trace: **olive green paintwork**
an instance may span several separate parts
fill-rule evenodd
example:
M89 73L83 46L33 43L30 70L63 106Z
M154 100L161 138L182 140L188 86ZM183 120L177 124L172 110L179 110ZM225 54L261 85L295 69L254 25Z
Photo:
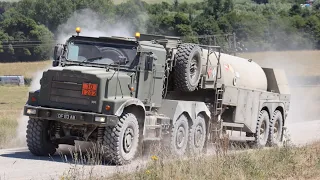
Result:
M135 65L128 70L107 69L103 67L90 67L78 66L54 67L43 73L43 77L41 80L41 89L37 92L30 92L29 99L34 95L38 101L34 102L28 100L27 104L37 108L41 111L45 111L49 108L56 112L69 112L85 114L89 117L88 123L98 123L91 121L93 117L99 115L108 116L106 125L113 124L108 120L121 115L124 108L131 105L135 105L141 107L145 116L146 106L159 107L157 112L170 118L173 123L180 117L181 113L185 113L191 121L200 113L206 114L206 118L211 118L210 112L204 103L204 99L216 96L211 91L198 95L194 91L185 96L181 93L177 94L173 92L174 98L162 100L162 95L164 71L167 58L166 50L163 45L155 43L151 41L155 37L141 36L143 41L137 41L118 38L94 38L73 36L71 39L89 39L93 41L106 41L114 43L121 43L136 44L139 57ZM218 84L225 85L222 104L235 109L232 113L226 112L223 121L235 124L239 123L244 125L243 131L248 132L256 132L256 124L259 112L262 108L266 108L270 116L276 109L280 109L285 120L289 110L290 98L287 81L284 74L280 71L275 71L260 67L259 65L252 61L233 56L222 54L220 59L222 67L222 79L218 79ZM88 97L81 95L81 87L84 82L94 83L98 84L98 93L96 97ZM212 67L211 77L207 77L206 81L203 88L212 88L214 80L217 59L213 53L210 57L209 65ZM207 51L203 49L203 66L205 66ZM106 110L105 106L110 106L110 110ZM129 87L133 87L134 91L130 91ZM158 39L166 38L159 35ZM206 74L204 67L202 73ZM278 83L272 83L275 79ZM70 123L76 123L69 119ZM272 90L277 92L270 92Z
M27 113L26 114L27 109L34 109L36 110L36 114L32 115L28 115L29 116L34 119L40 119L55 120L68 123L69 124L81 125L86 124L94 124L98 126L113 126L117 124L118 120L118 116L112 115L106 115L98 113L89 112L77 111L61 109L44 107L37 106L25 105L24 108L24 114L27 115ZM67 115L75 117L71 119L63 119L58 117L58 114L62 114ZM103 117L106 119L105 122L97 122L95 121L95 117Z
M53 67L44 72L40 82L41 88L35 92L30 92L29 99L26 108L32 105L40 110L48 108L58 109L64 112L69 111L88 114L93 113L120 116L125 107L132 105L140 106L145 112L145 106L161 106L162 98L162 92L164 67L166 59L166 51L162 45L152 43L148 41L140 41L137 49L140 55L137 61L137 66L126 70L119 70L115 67L110 68L98 67L91 67L75 65L62 67ZM97 96L92 97L82 95L82 83L92 83L98 85ZM146 69L146 63L151 63L151 70ZM30 100L33 95L38 100L34 103ZM106 110L106 105L111 108ZM129 89L134 88L133 92ZM147 58L148 55L153 58ZM53 117L52 120L58 120ZM49 117L42 117L48 119Z
M111 70L108 71L103 68L78 66L69 66L65 67L53 67L43 73L43 76L40 82L41 86L40 93L39 106L52 107L73 110L86 111L100 113L106 108L102 106L104 102L112 101L110 112L116 112L117 102L125 101L126 99L135 97L133 92L132 95L129 89L132 85L131 78L127 73ZM82 83L91 83L98 84L97 96L93 97L82 95Z
M140 52L140 59L138 76L137 83L137 98L139 99L147 106L161 107L163 83L164 69L166 61L166 51L163 46L158 44L154 44L148 41L140 41L139 44L138 52ZM150 70L146 69L145 65L147 62L147 55L153 55L153 61L151 64L153 68Z

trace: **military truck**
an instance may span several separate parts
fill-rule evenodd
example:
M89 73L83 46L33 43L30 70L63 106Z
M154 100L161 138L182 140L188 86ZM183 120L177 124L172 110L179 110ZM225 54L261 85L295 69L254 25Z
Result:
M137 155L142 143L149 142L167 143L173 155L197 154L206 150L210 143L216 143L228 130L237 131L242 135L228 137L232 141L242 141L258 147L274 145L281 145L290 103L290 93L285 73L282 69L263 68L252 60L221 53L221 47L188 43L184 43L177 37L136 33L135 37L88 37L80 35L80 28L76 28L77 35L73 35L63 44L57 44L54 49L54 60L51 68L44 72L40 81L41 86L39 90L30 92L24 110L24 115L29 116L27 131L27 145L31 153L38 156L53 155L60 144L74 145L75 141L82 141L98 143L105 149L105 158L119 165L130 163Z

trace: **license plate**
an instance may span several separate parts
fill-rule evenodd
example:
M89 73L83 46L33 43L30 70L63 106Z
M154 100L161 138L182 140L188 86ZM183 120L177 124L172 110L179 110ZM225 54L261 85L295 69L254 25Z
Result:
M64 114L58 113L57 116L59 119L65 119L72 120L76 120L76 116L74 115L68 114Z

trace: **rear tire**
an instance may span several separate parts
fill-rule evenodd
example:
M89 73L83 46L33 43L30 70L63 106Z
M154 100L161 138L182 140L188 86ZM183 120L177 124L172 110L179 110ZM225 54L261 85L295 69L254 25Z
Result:
M43 120L29 119L26 132L27 146L29 150L33 155L40 156L44 156L51 155L55 154L56 150L57 147L58 149L58 145L51 142L49 134L50 126L49 127L50 124L48 120Z
M105 135L104 136L103 145L107 151L105 157L107 160L112 162L117 165L122 165L130 163L138 154L139 136L139 126L138 121L135 115L131 113L124 113L120 118L118 124L113 127L106 127Z
M179 46L176 54L175 55L175 59L176 63L174 69L174 75L175 89L182 91L189 92L196 90L200 80L202 69L201 51L200 47L194 44L192 44L186 43L188 44L183 44Z
M253 145L259 148L265 147L266 144L269 136L269 132L270 118L267 111L265 110L261 110L259 114L258 120L257 123L256 131L255 136L255 140Z
M278 110L276 110L273 114L273 115L270 122L270 127L268 143L270 146L274 146L278 147L282 145L282 141L281 139L282 135L283 123L283 118L281 112Z
M172 129L170 144L171 144L171 153L177 156L183 156L185 153L187 149L189 132L189 129L187 117L183 114L176 120L176 121L173 126Z
M206 136L206 125L204 116L201 114L199 114L193 124L190 129L189 142L189 150L191 154L195 154L196 155L200 154L203 150L205 144Z

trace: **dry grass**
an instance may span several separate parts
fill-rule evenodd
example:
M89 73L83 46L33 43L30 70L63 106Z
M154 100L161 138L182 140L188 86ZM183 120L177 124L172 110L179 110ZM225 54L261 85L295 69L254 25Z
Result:
M173 179L177 180L182 179L234 179L310 179L317 179L320 175L320 142L318 142L306 147L299 148L295 147L287 147L279 149L276 148L272 149L252 151L237 153L231 153L222 157L213 156L193 158L189 160L178 160L173 162L167 163L162 159L152 160L147 169L133 173L126 174L120 173L109 179Z
M19 116L27 99L28 89L28 87L24 86L0 86L0 95L1 93L0 100L0 149L4 147L9 145L8 142L17 134L15 134L18 123L17 119Z
M14 137L16 136L16 129L18 125L18 118L21 114L23 107L27 99L28 91L28 86L9 86L0 86L0 149L2 148L11 146L10 141ZM39 62L30 62L8 63L0 63L0 75L22 75L26 78L31 78L36 71L40 70L49 65L53 61L43 61Z
M320 175L320 142L316 142L312 144L304 147L286 146L282 148L273 148L258 150L248 150L240 152L230 152L226 155L216 156L212 155L202 156L180 159L174 159L169 156L164 156L163 152L156 153L150 157L146 165L136 169L133 168L129 171L118 171L117 173L110 175L110 172L106 172L102 169L98 169L93 166L88 169L81 163L74 164L74 166L67 170L63 174L59 179L93 179L98 180L115 179L119 180L124 179L138 180L143 179L152 179L156 180L169 179L181 180L179 179L193 179L197 180L204 179L255 179L317 179ZM80 156L75 156L76 160Z
M26 77L27 78L31 78L33 75L33 73L44 68L52 63L52 61L42 61L40 62L28 62L10 63L0 63L0 76L5 75L22 75Z

